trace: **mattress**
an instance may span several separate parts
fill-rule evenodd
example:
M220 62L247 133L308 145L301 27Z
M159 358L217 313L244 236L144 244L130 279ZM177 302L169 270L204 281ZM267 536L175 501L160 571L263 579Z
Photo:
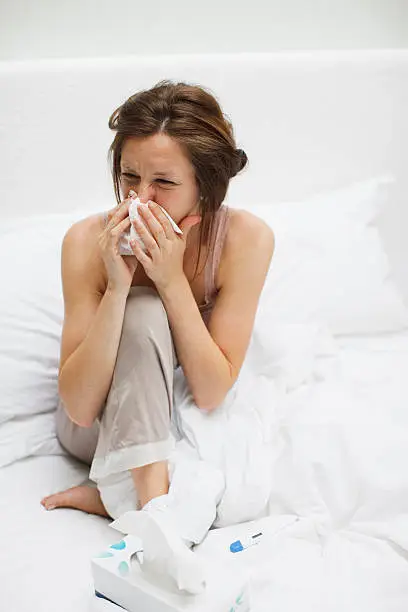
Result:
M296 520L281 529L276 529L281 514L291 515L291 509L278 511L278 505L271 507L272 516L260 521L270 520L270 534L260 544L240 553L233 560L247 569L251 587L253 612L291 612L298 610L304 612L406 612L408 608L408 535L405 546L401 538L393 537L387 515L383 522L379 521L376 508L376 529L356 528L356 523L329 525L325 530L315 516L300 512L292 513ZM94 594L91 575L90 558L118 539L118 532L109 527L110 520L71 509L59 509L48 512L39 504L43 496L87 481L88 468L69 456L41 456L27 458L0 470L1 547L0 552L0 608L2 612L85 612L103 610L114 612L120 609L111 603L98 598ZM387 412L396 423L408 405L408 333L337 339L338 353L344 376L357 393L372 407L373 415L386 406ZM201 545L201 553L219 558L229 556L227 543L237 534L232 526L218 530ZM389 483L392 496L393 474L385 472L385 482Z

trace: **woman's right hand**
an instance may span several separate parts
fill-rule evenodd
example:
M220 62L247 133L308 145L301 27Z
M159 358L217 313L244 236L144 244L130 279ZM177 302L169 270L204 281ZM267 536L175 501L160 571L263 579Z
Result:
M128 197L116 207L108 211L107 218L107 223L98 240L100 250L107 274L107 289L117 292L121 292L128 293L132 282L133 276L138 264L137 258L133 255L127 255L123 256L119 254L119 244L122 233L130 229L131 223L129 216L129 205L133 198Z

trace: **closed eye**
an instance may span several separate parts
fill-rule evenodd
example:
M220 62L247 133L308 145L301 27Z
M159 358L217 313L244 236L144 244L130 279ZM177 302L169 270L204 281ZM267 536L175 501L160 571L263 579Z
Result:
M131 180L140 178L135 175L127 173L122 173L122 177L123 176L130 179ZM172 184L175 185L175 183L171 181L169 181L165 179L157 179L158 182L161 182L160 181L168 184Z

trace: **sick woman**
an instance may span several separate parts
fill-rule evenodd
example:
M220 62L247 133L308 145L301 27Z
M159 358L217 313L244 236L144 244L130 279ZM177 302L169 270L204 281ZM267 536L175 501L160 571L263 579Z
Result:
M69 507L115 519L127 512L171 514L185 542L198 543L216 520L217 511L231 481L227 470L241 454L260 442L247 426L248 442L234 440L228 429L229 413L236 402L239 374L248 349L260 296L274 252L274 232L263 220L246 210L230 208L224 203L230 180L247 165L246 152L236 147L232 126L213 94L202 86L163 80L150 89L136 92L112 113L108 125L115 133L109 152L117 206L107 211L78 221L65 234L62 246L62 280L65 311L61 342L59 377L60 401L56 416L58 437L65 450L90 466L90 484L77 486L42 499L45 509ZM132 254L121 255L119 245L132 226L146 248L136 239L130 239ZM230 496L229 508L233 508L253 495L244 489ZM136 195L140 199L139 217L131 221L128 207ZM251 508L249 519L262 512L267 501L262 497ZM163 210L170 216L183 233L177 233Z

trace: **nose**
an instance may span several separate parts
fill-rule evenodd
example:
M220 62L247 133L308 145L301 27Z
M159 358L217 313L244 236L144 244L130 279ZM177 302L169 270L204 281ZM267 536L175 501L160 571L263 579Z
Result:
M145 203L149 200L151 200L155 201L155 192L154 187L152 184L148 184L141 182L140 182L138 191L137 192L139 198L141 202Z

